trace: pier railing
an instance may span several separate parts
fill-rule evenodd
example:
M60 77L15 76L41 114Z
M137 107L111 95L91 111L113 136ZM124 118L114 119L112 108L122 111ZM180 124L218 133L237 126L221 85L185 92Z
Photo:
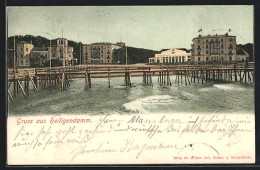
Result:
M131 66L115 66L111 65L105 66L96 66L90 65L46 68L24 69L20 69L14 75L13 70L9 70L8 79L8 94L11 100L14 102L14 98L19 91L21 91L26 98L29 93L29 89L30 81L36 91L38 92L40 88L45 88L54 85L59 85L61 91L63 91L70 87L70 82L72 79L81 78L85 79L84 86L85 90L92 87L91 79L96 78L108 78L108 87L111 87L111 77L124 77L124 85L132 87L132 76L138 76L143 77L143 84L153 86L154 83L152 77L157 76L158 78L158 83L163 84L172 85L172 83L190 85L198 83L206 83L209 81L214 81L218 82L225 81L231 81L245 83L254 82L254 67L253 63L248 65L189 65L175 66L165 65ZM10 89L12 83L13 85L13 91L11 94ZM171 80L172 76L175 76L175 82Z

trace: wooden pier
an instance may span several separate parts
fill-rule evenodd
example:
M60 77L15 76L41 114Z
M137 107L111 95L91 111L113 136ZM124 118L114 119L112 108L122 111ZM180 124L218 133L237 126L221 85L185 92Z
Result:
M82 65L78 66L46 68L28 69L18 70L18 73L14 74L12 70L9 70L8 79L8 95L13 103L14 99L19 92L22 92L25 97L27 97L29 93L29 86L31 81L34 90L38 92L40 88L46 88L53 85L60 86L60 90L63 91L70 87L70 81L79 78L84 78L84 89L87 90L92 87L91 80L94 78L108 78L108 87L111 88L111 77L123 77L125 86L132 87L132 76L136 76L143 77L143 84L146 85L153 86L154 83L152 77L157 76L159 84L164 84L170 86L174 83L180 85L190 86L193 84L201 83L202 84L210 82L208 81L221 82L229 82L254 83L254 67L251 65L246 67L243 65L229 65L225 66L219 65L212 65L194 66L190 65L184 66L172 66L146 65L141 67L137 66L111 65L104 66L100 65L99 66L91 65ZM10 90L11 84L13 84L12 94ZM175 77L175 81L171 81L171 77Z

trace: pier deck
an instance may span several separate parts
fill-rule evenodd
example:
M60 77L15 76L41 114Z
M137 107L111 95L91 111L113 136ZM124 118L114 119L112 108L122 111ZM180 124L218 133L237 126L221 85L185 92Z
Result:
M143 77L143 84L153 86L152 77L157 75L159 83L170 85L173 83L190 85L197 83L206 83L209 81L231 81L245 83L254 82L254 67L251 63L249 66L239 65L201 65L197 66L191 65L182 65L178 66L168 65L160 66L162 65L132 65L128 66L122 65L86 65L62 67L26 69L18 69L18 72L14 73L12 69L9 69L8 76L8 94L12 102L14 102L14 98L20 89L26 98L29 91L29 84L31 83L36 91L39 92L39 86L44 89L48 85L60 85L61 92L65 90L70 86L70 80L78 78L85 78L84 89L86 90L91 87L91 79L96 78L108 78L108 87L111 87L110 81L111 77L124 77L124 84L131 87L132 83L131 76L138 76ZM175 76L175 82L171 82L171 76ZM13 89L11 94L10 87L13 83Z

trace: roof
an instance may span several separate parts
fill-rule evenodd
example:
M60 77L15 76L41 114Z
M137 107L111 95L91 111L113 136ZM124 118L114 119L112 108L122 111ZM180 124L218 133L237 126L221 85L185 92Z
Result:
M57 40L68 40L65 38L57 38Z
M177 55L186 54L190 53L189 50L188 50L185 48L179 48L181 49L175 48L171 48L173 49L169 49L161 52L160 54L166 55L179 54Z
M163 49L159 52L161 53L161 52L169 50L170 49Z
M189 50L185 48L176 48L179 50L185 51L186 53L190 53L190 50Z
M109 45L113 43L105 42L99 42L97 43L93 43L89 45Z
M209 35L202 36L200 35L192 39L204 38L208 38L209 37L214 38L227 36L228 37L235 37L237 36L230 35L229 36L227 32L226 34L220 35L217 34L213 35L207 34Z
M48 47L35 47L30 51L44 51L48 52Z
M125 43L123 42L112 43L108 42L96 42L98 43L87 44L83 44L84 46L88 45L86 46L97 45L114 45L118 46L125 45Z
M32 44L25 41L22 41L17 44Z

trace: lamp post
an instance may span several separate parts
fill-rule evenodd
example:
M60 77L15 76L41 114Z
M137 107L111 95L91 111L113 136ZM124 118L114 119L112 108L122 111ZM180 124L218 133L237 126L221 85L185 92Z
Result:
M126 67L127 65L127 45L126 47Z
M62 29L62 44L63 46L62 47L63 51L62 49L63 61L63 67L65 67L65 60L64 49L64 45L63 32L63 27Z
M14 39L14 48L13 49L9 49L7 50L13 52L13 63L14 77L15 77L16 66L14 65L16 65L16 61L15 50L15 36Z
M52 52L51 43L51 39L50 41L50 51L49 55L51 56L49 56L50 62L50 71L51 69L51 64Z
M81 56L81 42L79 43L80 47L80 59L79 63L81 66L82 61Z

